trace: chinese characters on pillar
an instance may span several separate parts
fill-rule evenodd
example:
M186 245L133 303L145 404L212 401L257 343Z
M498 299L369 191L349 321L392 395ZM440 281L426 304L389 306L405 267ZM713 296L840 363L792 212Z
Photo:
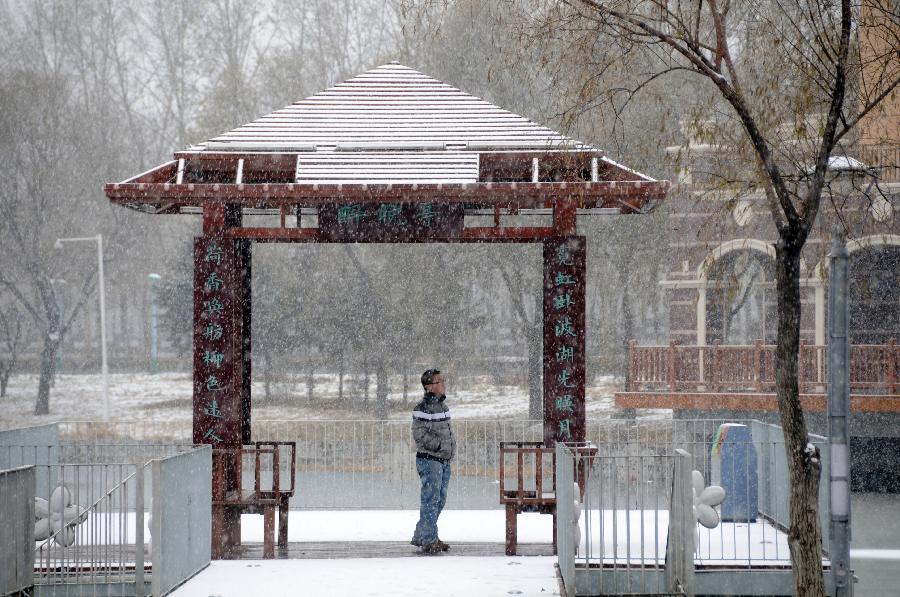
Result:
M544 407L544 436L547 443L577 441L584 441L585 421L584 389L585 379L585 238L578 236L548 239L544 241Z
M229 242L221 238L202 237L195 239L194 382L194 415L193 442L207 443L217 447L240 445L240 435L235 436L235 429L239 429L240 404L235 411L234 401L241 398L235 395L233 361L231 347L233 326L235 286L234 275L234 251Z
M381 242L419 240L458 236L463 227L463 206L459 204L422 202L418 203L358 203L325 205L319 208L319 235L323 240L334 241L368 241Z

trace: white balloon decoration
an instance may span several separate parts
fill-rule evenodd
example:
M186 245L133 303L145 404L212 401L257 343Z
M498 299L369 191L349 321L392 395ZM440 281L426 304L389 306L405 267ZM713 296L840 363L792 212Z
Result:
M35 497L35 541L48 540L52 535L58 544L68 547L74 544L77 536L76 526L86 521L88 514L86 509L72 503L71 492L63 484L53 489L49 501L39 497Z
M44 519L49 517L49 503L45 498L35 497L35 518L39 520Z
M573 547L576 555L577 555L581 539L581 532L579 522L582 510L582 506L580 502L580 489L578 483L573 483L574 487L574 505L571 523Z
M52 512L60 512L67 506L71 504L71 494L65 485L60 485L53 490L50 496L49 507Z
M719 524L720 520L719 514L714 508L722 503L726 497L725 490L719 486L715 486L705 487L705 482L702 474L698 471L694 470L692 474L693 496L693 508L695 517L700 524L709 529L715 528Z

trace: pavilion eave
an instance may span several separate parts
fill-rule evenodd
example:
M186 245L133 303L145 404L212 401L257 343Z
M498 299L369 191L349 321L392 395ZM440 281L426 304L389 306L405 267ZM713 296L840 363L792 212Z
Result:
M667 181L602 181L598 182L485 182L454 184L407 184L328 184L270 183L260 184L192 183L184 184L141 182L109 183L103 189L112 203L154 213L172 213L183 207L199 207L212 203L226 203L255 208L280 208L292 206L314 207L329 204L423 202L466 204L474 207L515 206L520 209L546 208L561 199L574 201L579 208L616 208L624 213L647 212L665 197L670 185Z

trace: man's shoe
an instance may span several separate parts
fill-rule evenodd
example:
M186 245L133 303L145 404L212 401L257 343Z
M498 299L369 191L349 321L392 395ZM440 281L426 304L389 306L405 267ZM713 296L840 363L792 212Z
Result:
M428 554L431 555L439 553L442 551L440 544L437 540L433 542L422 546L422 550L424 554Z
M439 546L440 550L445 552L449 550L450 549L450 545L438 539L436 542Z
M419 538L414 536L410 542L411 545L415 546L420 547L423 545L420 539Z

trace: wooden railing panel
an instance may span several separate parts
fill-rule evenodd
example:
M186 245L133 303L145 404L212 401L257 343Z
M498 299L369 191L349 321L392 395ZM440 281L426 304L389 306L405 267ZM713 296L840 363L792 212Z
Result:
M629 366L629 391L650 391L773 392L775 388L775 345L765 345L759 342L753 345L697 345L639 346L633 340L630 344ZM893 341L883 345L852 345L850 352L850 391L866 393L897 394L900 386L900 346ZM825 391L828 376L827 365L827 346L801 344L798 360L798 378L801 393L821 393Z
M674 387L681 389L684 387L704 383L704 368L701 362L701 353L698 347L682 346L675 346L674 344L669 348L676 360L674 368L676 372ZM670 383L669 387L673 387Z

